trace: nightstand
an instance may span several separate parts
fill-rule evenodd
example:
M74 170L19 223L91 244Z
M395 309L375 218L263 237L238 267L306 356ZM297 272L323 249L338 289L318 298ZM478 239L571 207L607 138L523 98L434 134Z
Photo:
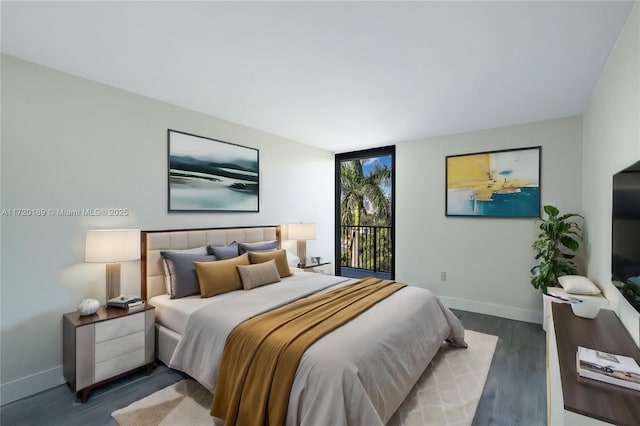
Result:
M85 403L93 388L132 372L145 368L150 372L153 366L155 347L154 327L155 317L155 307L147 304L130 309L107 308L102 305L96 314L81 317L77 312L66 313L63 317L63 374L72 390L79 393L81 400Z
M307 272L324 273L324 268L321 267L328 265L332 264L330 262L321 262L321 263L298 265L297 268L301 269Z

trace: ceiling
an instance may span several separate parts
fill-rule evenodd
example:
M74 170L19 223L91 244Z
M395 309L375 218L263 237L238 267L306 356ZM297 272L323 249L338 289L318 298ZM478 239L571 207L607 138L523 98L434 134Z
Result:
M630 1L542 1L314 2L54 2L1 2L1 45L3 53L331 151L342 152L425 138L582 114L634 2Z

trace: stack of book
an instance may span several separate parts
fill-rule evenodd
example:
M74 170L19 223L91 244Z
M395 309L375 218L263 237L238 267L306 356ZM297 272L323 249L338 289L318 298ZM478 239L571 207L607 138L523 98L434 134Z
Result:
M107 307L113 307L123 309L130 309L135 308L140 306L144 306L144 300L138 297L132 296L123 296L116 297L111 299L107 301Z
M577 353L577 371L580 376L636 390L640 391L640 366L633 358L616 354L612 354L579 346Z

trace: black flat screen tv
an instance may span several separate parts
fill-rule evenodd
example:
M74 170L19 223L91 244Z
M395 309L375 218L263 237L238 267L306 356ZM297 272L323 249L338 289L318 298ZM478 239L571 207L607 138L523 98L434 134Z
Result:
M623 294L636 309L640 312L640 305L638 297L640 297L640 161L613 175L612 237L612 278ZM635 293L637 297L633 297L630 292Z

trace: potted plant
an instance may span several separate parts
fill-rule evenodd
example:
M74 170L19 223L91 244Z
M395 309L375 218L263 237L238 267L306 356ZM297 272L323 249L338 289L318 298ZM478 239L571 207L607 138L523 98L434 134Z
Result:
M559 216L559 210L550 204L543 207L548 218L537 218L541 232L532 246L536 252L535 258L539 263L531 269L531 283L534 288L541 290L543 294L547 294L547 288L558 286L558 277L565 275L570 275L578 273L573 260L579 249L579 244L581 228L576 222L569 219L577 217L584 219L580 214L570 213Z

